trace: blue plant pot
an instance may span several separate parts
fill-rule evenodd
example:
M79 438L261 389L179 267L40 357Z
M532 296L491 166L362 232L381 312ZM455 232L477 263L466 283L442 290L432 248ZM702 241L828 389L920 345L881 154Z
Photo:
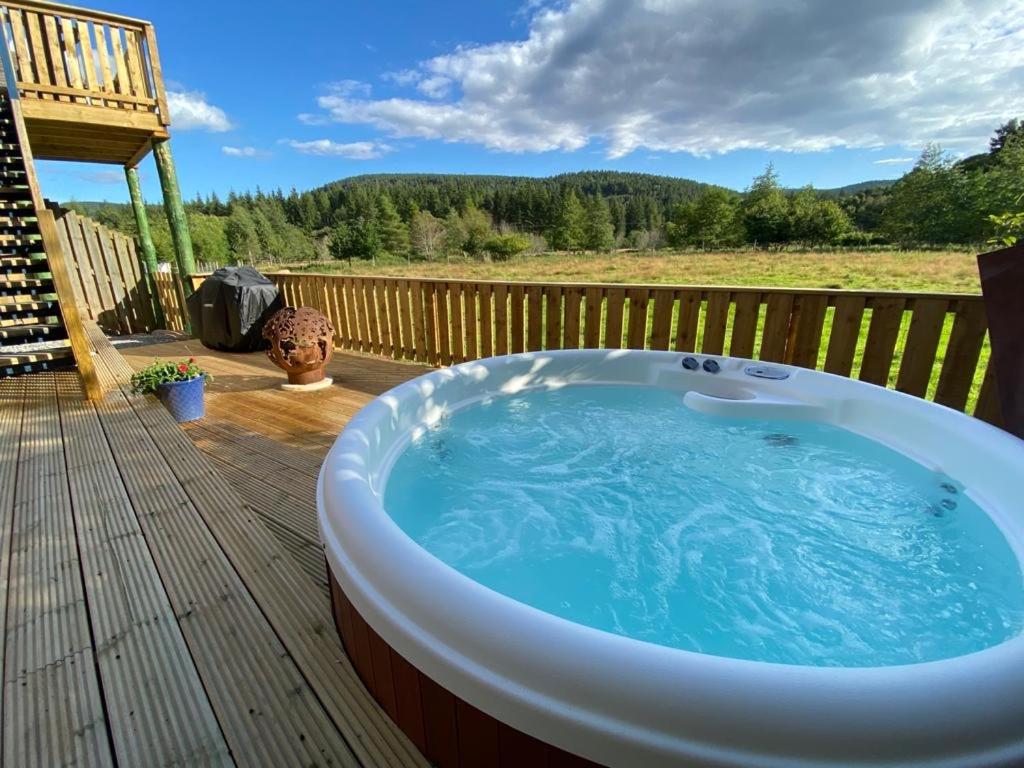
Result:
M190 380L165 383L157 385L156 395L179 423L188 422L202 418L205 414L204 390L205 382L205 376L199 376Z

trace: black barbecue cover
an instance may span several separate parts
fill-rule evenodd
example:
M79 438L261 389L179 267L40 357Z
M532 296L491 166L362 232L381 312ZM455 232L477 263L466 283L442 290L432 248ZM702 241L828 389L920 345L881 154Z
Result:
M263 324L284 305L277 287L253 267L222 267L208 277L186 301L193 332L207 348L243 352L261 349L265 344L262 335Z

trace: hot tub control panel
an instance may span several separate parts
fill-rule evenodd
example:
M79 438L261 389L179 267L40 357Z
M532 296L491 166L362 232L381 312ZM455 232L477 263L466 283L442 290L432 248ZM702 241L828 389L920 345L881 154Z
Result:
M702 369L706 372L714 374L720 372L720 364L715 359L707 358L701 360L694 356L688 356L682 358L682 366L689 371L696 371Z

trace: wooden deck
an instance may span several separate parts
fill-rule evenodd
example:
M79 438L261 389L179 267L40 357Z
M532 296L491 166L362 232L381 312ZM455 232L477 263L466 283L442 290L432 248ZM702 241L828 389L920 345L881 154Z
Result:
M192 341L149 346L119 354L94 333L96 360L108 394L99 403L85 401L75 373L45 373L0 381L0 655L4 660L2 712L2 764L11 766L110 765L426 766L426 761L369 697L343 652L333 626L315 520L314 483L323 455L348 418L375 395L425 370L418 365L338 353L330 367L336 385L325 392L290 397L276 388L282 377L262 355L214 354ZM208 390L208 418L182 430L153 398L133 397L123 389L127 375L153 358L195 355L218 379Z

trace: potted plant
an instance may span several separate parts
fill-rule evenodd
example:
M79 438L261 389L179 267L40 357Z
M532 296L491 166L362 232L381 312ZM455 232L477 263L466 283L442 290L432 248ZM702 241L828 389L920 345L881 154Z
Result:
M131 387L134 392L142 394L155 394L179 423L191 421L201 418L205 415L204 388L206 383L213 381L213 377L208 374L199 367L194 356L177 362L156 359L152 364L134 374L131 379Z

